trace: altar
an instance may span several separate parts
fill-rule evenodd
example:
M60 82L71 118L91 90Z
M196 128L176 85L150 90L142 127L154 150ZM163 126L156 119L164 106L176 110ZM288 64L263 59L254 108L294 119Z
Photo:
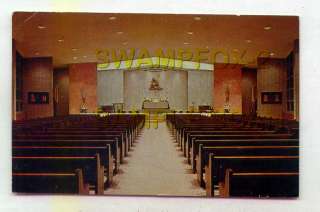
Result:
M155 99L145 99L142 104L142 110L145 112L169 112L170 110L169 102L167 100Z

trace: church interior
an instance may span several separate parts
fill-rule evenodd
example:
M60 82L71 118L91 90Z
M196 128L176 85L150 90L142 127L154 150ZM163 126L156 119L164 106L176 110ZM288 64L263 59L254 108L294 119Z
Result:
M21 194L137 195L168 196L276 198L295 198L299 196L299 18L294 16L196 15L156 14L15 12L12 20L12 192Z

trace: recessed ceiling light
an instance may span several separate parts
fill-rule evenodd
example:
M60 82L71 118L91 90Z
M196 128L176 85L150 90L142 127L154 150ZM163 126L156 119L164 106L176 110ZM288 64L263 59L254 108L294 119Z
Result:
M124 33L122 31L118 31L117 34L119 34L119 35Z
M252 40L248 39L247 38L246 43L252 43Z
M77 60L77 57L73 57L73 60Z
M42 25L38 25L38 29L45 29L46 27Z
M264 30L271 30L273 28L270 26L266 26L265 25Z
M201 19L201 17L197 16L193 18L195 19L193 20L200 21Z
M70 49L73 51L77 51L79 49L75 48Z
M194 34L192 33L194 32L190 31L188 32L187 33L187 34L192 35Z
M126 45L128 44L128 42L124 42L121 44Z
M273 56L276 54L274 52L269 52L271 53L268 55Z
M114 20L118 19L114 16L112 16L108 18L110 19L108 20Z
M58 42L64 42L64 39L58 39Z
M191 43L186 42L182 43L185 45L189 45Z

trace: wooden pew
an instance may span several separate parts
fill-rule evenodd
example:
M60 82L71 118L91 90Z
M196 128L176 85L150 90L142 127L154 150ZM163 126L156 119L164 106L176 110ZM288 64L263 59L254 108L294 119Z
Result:
M223 185L225 174L227 169L231 169L235 172L241 171L252 172L298 172L299 168L299 156L216 156L210 153L209 160L209 164L205 171L206 184L206 188L207 196L214 196L214 189L218 187L223 195L223 191L224 185Z
M214 135L257 135L274 134L277 132L273 131L254 130L248 129L239 128L237 129L228 129L204 131L190 131L186 133L186 137L183 141L183 149L184 155L188 158L188 162L190 163L189 158L190 160L190 153L191 143L192 139L197 139L197 138L201 139L212 138L209 136Z
M267 198L271 197L290 198L299 196L299 172L233 172L232 169L227 169L225 179L223 197L252 197Z
M243 124L235 123L237 124L229 123L231 124L225 123L220 123L222 124L216 123L210 123L202 124L196 123L198 124L187 124L176 128L175 132L176 136L176 140L180 143L182 139L184 132L188 130L208 129L217 130L228 129L232 129L234 130L240 128L249 129L253 127L248 127L241 125Z
M12 161L12 173L41 173L60 174L71 173L78 169L83 169L83 175L84 183L94 188L97 194L103 194L104 188L104 171L101 166L100 157L97 153L95 157L73 157L67 156L63 157L57 156L41 156L37 157L31 156L13 156Z
M240 126L232 126L234 127L228 126L223 126L217 127L213 126L209 127L202 127L200 124L199 126L189 127L184 128L180 138L178 138L178 143L182 145L187 141L189 134L200 134L204 132L215 132L219 131L223 132L240 131L266 131L261 128L257 128L244 126L238 125ZM270 133L274 133L276 131L270 131Z
M48 128L43 131L47 134L59 134L63 135L68 134L73 134L80 135L78 134L94 135L106 135L114 133L119 133L121 137L121 140L124 140L125 148L125 152L124 150L125 156L126 156L133 144L134 140L134 139L126 129L121 127L117 128L106 128L102 130L99 130L95 128L83 128L79 127L77 128Z
M84 183L83 178L83 174L81 169L76 169L74 173L22 173L12 172L12 191L16 193L26 193L24 194L32 193L53 194L51 193L60 194L72 194L89 195L89 185Z
M56 156L64 157L68 156L69 157L87 157L94 156L98 153L100 155L101 169L103 169L105 173L107 180L105 185L109 187L112 182L113 174L113 162L111 153L111 149L110 145L103 147L81 146L13 146L12 150L12 154L14 157L21 156L32 156L37 157L42 156L46 156L50 157L53 156L58 157Z
M268 131L262 129L262 128L244 127L241 126L237 127L216 127L198 128L185 128L183 132L181 140L183 141L181 142L185 142L187 141L189 136L193 134L201 134L205 133L210 135L210 134L218 132L230 132L234 131L238 132L247 131L264 132L275 133L275 131Z
M30 140L24 139L17 139L13 140L13 146L40 146L61 147L105 147L109 145L110 145L111 149L111 154L113 158L114 164L114 169L113 173L115 174L118 172L120 164L119 158L120 158L117 142L113 140L56 140L40 139L42 140L36 139L28 139Z
M73 131L72 129L72 131L67 128L66 129L57 131L45 131L47 132L39 131L35 131L35 130L29 133L31 134L24 134L14 135L13 138L33 138L37 139L48 138L64 139L89 139L93 140L100 139L115 139L119 140L120 146L119 145L120 151L120 162L122 162L124 157L127 155L128 151L129 148L126 140L125 137L122 132L111 130L113 131L89 131L85 128L81 130Z
M82 134L78 135L74 134L72 135L68 134L64 135L58 134L36 134L32 135L14 135L13 140L14 141L19 139L20 140L24 139L25 140L75 140L113 140L117 143L119 151L119 161L121 162L123 161L124 153L124 146L123 141L120 140L120 135L118 134L98 135L84 135Z
M22 123L13 122L13 145L23 145L24 150L14 148L13 161L15 165L20 162L22 157L27 157L26 162L28 167L28 161L32 156L32 159L38 158L41 161L35 163L43 163L50 158L55 158L56 163L52 162L52 168L58 165L63 158L79 158L86 158L95 157L94 153L98 153L100 164L100 169L97 165L96 167L100 172L96 172L97 178L94 184L92 176L86 172L84 174L84 180L90 180L90 184L95 187L97 193L102 194L103 188L104 174L106 175L108 185L111 182L113 173L117 173L120 163L126 155L143 125L145 119L144 115L138 114L123 114L119 115L109 115L106 117L101 117L94 115L72 115L58 118L54 117L30 121L26 121ZM23 174L16 170L15 175L21 177L22 175L35 178L38 175L33 168L30 173L25 169ZM67 172L63 173L59 170L58 176L64 175L69 177L74 174ZM107 157L104 158L101 151L105 151L106 145L109 152ZM53 176L57 176L57 173L45 173L41 172L40 174L45 174L53 179ZM110 148L113 159L110 158ZM104 172L104 167L107 167L105 173ZM113 160L115 164L113 169ZM46 171L40 169L37 171Z
M214 146L214 143L221 147L222 142L226 144L223 146L230 146L233 140L237 140L235 146L239 146L243 145L248 146L261 146L259 145L267 146L280 145L284 146L299 145L297 139L293 139L289 136L286 135L282 136L278 134L272 134L268 135L221 135L203 136L197 137L192 139L191 143L190 152L188 156L192 158L186 158L191 161L192 170L195 172L196 158L197 153L198 155L199 149L199 145L201 144L210 146ZM223 141L219 144L216 144L220 142L218 141Z
M287 156L299 156L299 147L297 146L240 146L220 146L206 147L201 144L199 147L199 153L196 161L197 161L196 172L197 170L197 178L199 183L202 187L206 186L203 178L204 170L204 166L208 166L209 160L209 155L212 154L215 156L280 156L278 155Z

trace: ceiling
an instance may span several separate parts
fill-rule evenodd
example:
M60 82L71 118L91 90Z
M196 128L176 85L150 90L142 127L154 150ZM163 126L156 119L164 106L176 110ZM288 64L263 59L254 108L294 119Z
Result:
M17 48L24 57L38 57L51 56L55 67L61 67L72 63L97 62L96 50L115 49L123 49L136 48L136 54L146 48L151 57L155 56L155 50L161 48L165 51L170 48L175 50L188 48L194 52L195 49L209 49L210 53L220 51L225 52L217 55L216 63L225 61L223 55L229 54L229 63L240 63L249 66L255 66L257 57L262 51L264 56L280 58L285 58L293 48L293 41L299 37L299 26L298 17L290 16L257 16L213 15L135 14L64 13L44 13L16 12L13 16L13 35Z

